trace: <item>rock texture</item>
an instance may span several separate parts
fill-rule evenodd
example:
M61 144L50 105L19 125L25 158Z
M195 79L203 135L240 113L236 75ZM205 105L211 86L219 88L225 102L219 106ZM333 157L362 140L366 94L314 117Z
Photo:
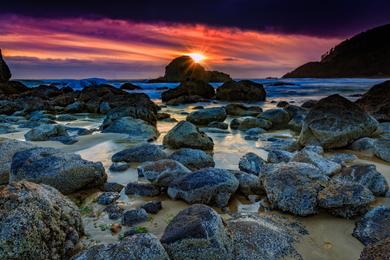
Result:
M247 80L237 81L230 81L226 82L221 86L217 89L216 98L220 100L231 101L264 101L266 98L266 93L262 84L256 83L252 81Z
M165 152L158 146L153 144L145 143L146 144L142 144L136 145L130 148L126 149L114 154L112 157L112 161L115 162L127 162L131 163L136 162L157 161L158 160L165 159L167 156Z
M374 86L360 98L356 102L357 106L358 105L379 121L390 121L390 81L385 81L384 83L378 84Z
M213 87L207 83L203 81L197 80L193 80L189 81L185 81L181 82L179 86L175 88L167 90L161 94L161 98L163 102L167 102L172 105L183 103L191 103L196 102L214 97L215 91Z
M186 148L182 148L172 153L169 157L170 159L175 160L181 163L191 170L198 170L203 168L214 167L215 163L213 157L202 150L196 149Z
M223 122L226 118L226 112L224 108L220 107L221 108L208 108L195 111L191 113L187 116L186 120L194 124L199 125L207 125L212 122L216 121L217 122Z

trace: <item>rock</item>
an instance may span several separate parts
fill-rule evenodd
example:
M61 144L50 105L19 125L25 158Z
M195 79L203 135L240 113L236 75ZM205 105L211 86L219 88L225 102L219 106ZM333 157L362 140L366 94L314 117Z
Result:
M140 208L141 209L135 209L124 212L122 219L122 225L128 226L132 226L146 221L148 218L148 214L144 209Z
M293 162L297 162L308 163L313 165L319 169L322 173L329 176L337 173L341 170L341 166L340 164L333 161L329 160L314 152L309 151L305 150L301 150L292 157L291 161Z
M232 80L226 82L221 86L217 90L216 94L216 98L220 100L231 101L265 101L266 97L266 93L262 84L256 83L252 81L246 80L242 80L237 82Z
M310 164L304 163L290 162L292 163L281 163L274 166L271 171L266 174L263 179L263 184L266 191L267 197L270 202L274 207L284 211L290 212L296 215L305 216L317 213L318 209L317 197L318 193L326 184L329 178L321 172L318 168Z
M371 138L365 137L363 138L361 138L353 142L349 147L352 150L357 151L361 151L370 154L374 154L375 148L375 140Z
M128 149L126 149L114 154L112 157L112 161L115 162L126 162L131 163L136 162L141 163L139 162L154 161L164 159L167 157L166 153L158 146L157 145L145 143L145 144L136 145Z
M109 103L105 101L104 101L100 103L99 108L99 113L103 114L107 114L111 109L111 107Z
M301 106L301 107L310 109L311 108L315 106L318 102L318 100L308 100L304 102Z
M201 125L206 125L214 121L221 122L223 122L226 118L226 112L224 108L220 107L218 108L208 108L199 110L192 112L187 116L186 120L194 124Z
M0 51L0 83L7 83L11 77L11 73L9 68L5 62L2 55L1 48Z
M118 183L112 182L108 182L104 183L103 187L103 191L108 192L116 192L120 193L121 191L124 187L123 185Z
M148 213L152 214L156 214L162 209L162 205L161 201L152 201L145 204L140 208L142 208Z
M0 187L0 259L64 259L69 258L79 239L84 233L82 222L78 208L74 203L52 187L45 185L41 185L25 181L21 181Z
M30 90L29 88L22 83L17 81L9 81L5 83L3 82L2 84L0 81L0 94L7 95L11 95L16 94L18 95Z
M183 98L182 103L190 103L187 101L191 101L190 97L197 97L196 100L203 99L209 99L215 96L215 91L213 87L207 83L203 81L195 80L189 81L183 81L178 87L165 91L161 94L161 98L163 102L167 102L179 98Z
M279 101L276 105L276 107L282 108L285 107L286 107L290 104L286 101Z
M167 104L165 105L172 106L177 106L181 104L187 104L201 102L209 102L209 99L206 99L200 96L194 95L190 95L192 96L180 96L176 98L171 99L165 103ZM187 112L184 113L188 114Z
M107 205L111 204L117 200L120 196L121 195L117 192L103 192L97 199L97 203L103 205Z
M153 126L140 119L136 119L132 117L121 117L111 122L111 124L106 126L102 127L102 133L119 133L128 134L131 139L147 141L154 140L159 136L158 130Z
M245 134L249 136L258 136L266 132L264 129L257 127L255 128L251 128L245 131Z
M33 148L34 147L36 147L31 143L14 140L9 140L7 139L0 142L0 185L8 183L10 174L11 168L12 159L15 153Z
M161 112L157 114L157 118L158 120L162 120L171 118L171 115L168 113L163 113Z
M170 260L165 250L158 239L158 238L151 234L147 233L143 234L136 234L132 236L127 237L120 242L115 244L103 244L94 246L80 253L73 258L75 260L87 260L91 259L100 260L114 259L118 260L133 259L142 259L165 260Z
M189 148L205 150L212 150L214 145L213 140L203 132L200 131L196 126L189 122L185 121L181 121L174 127L165 135L163 140L163 144L174 149L183 148Z
M261 107L256 106L252 106L248 107L244 105L240 104L232 103L234 104L229 104L225 106L225 110L227 114L227 115L236 116L254 116L254 117L258 115L263 111Z
M227 229L232 235L233 254L232 259L302 259L302 258L294 247L294 245L301 236L297 228L298 223L286 223L287 221L276 215L267 216L269 215L260 216L244 214L241 214L227 221Z
M379 121L390 121L390 81L386 81L376 85L369 89L361 98L356 101L357 106L358 105L367 112Z
M375 149L374 152L377 157L387 162L390 162L390 139L382 138L378 139L376 139L374 145Z
M304 147L300 150L303 151L307 151L319 154L319 155L323 155L324 154L324 150L321 146L313 145L309 145Z
M160 194L160 189L157 187L151 184L143 183L128 183L125 189L125 194L130 195L148 196L151 197L156 196Z
M373 244L370 244L365 247L361 253L359 260L375 260L386 259L390 259L390 238L385 238L387 239L381 240Z
M245 196L254 195L263 195L264 193L264 189L260 180L258 176L244 172L240 171L231 171L235 176L239 182L239 184L238 191L245 195Z
M69 114L61 114L63 115L58 115L56 118L56 120L61 121L73 121L77 120L77 117L74 116Z
M300 147L298 143L293 139L288 138L277 138L271 137L266 139L262 141L264 141L262 149L269 150L283 150L291 152L293 152L299 149Z
M28 150L17 152L13 157L11 167L10 182L22 180L24 179L33 182L46 184L54 187L64 194L68 194L81 189L89 188L103 185L108 180L103 166L101 162L96 163L82 159L79 154L65 153L57 149L51 148L33 148Z
M385 178L381 173L376 170L376 166L372 164L371 165L357 164L358 165L353 165L349 167L344 168L340 173L334 176L334 179L341 182L352 182L360 184L366 187L376 196L385 196L388 190L389 190L389 186Z
M226 207L231 196L237 190L239 183L232 173L226 170L214 168L206 168L188 174L178 179L169 186L167 194L173 199L182 199L190 204L199 203L214 205L221 208Z
M289 162L294 155L294 154L287 151L281 150L269 150L267 151L268 153L267 162L272 163L278 163L285 162Z
M166 228L162 237L161 242L168 253L171 259L208 259L212 260L217 259L231 259L231 243L228 235L226 231L222 220L218 213L211 208L204 205L196 204L179 212L173 219Z
M328 159L334 162L339 164L344 165L347 163L351 163L358 159L359 158L355 155L350 153L336 153L326 157Z
M234 119L230 122L230 127L232 130L236 130L239 129L240 125L242 122L242 120L236 118Z
M113 220L117 220L123 216L124 208L119 205L120 204L115 203L108 206L103 210L108 213L108 215L109 219Z
M0 115L11 115L17 111L24 109L22 108L24 107L20 104L16 102L7 100L0 100ZM0 85L1 87L1 82Z
M172 153L169 157L170 159L178 161L191 170L198 170L203 168L214 167L215 163L213 157L201 150L197 149L186 148L182 148Z
M287 125L288 128L294 131L299 132L301 131L304 120L306 117L308 113L308 110L302 107L297 106L293 105L289 105L283 108L289 113L291 119L290 120Z
M115 162L110 166L109 170L113 172L122 172L127 170L130 166L128 163L119 162Z
M255 154L250 152L250 153L245 154L244 156L240 158L239 163L239 169L244 172L245 172L258 176L261 174L261 169L264 162L264 161L262 158Z
M210 128L216 128L224 130L228 129L228 124L223 122L218 122L214 121L208 124L209 129Z
M70 104L65 107L64 111L68 113L79 113L83 111L84 109L84 105L80 102L78 101L76 101Z
M125 90L141 90L142 88L129 82L125 82L127 83L122 84L120 88L120 89Z
M24 135L26 140L29 141L40 141L57 140L59 136L60 137L67 137L69 136L66 130L66 129L67 128L62 125L43 124L29 131Z
M327 149L332 148L344 147L350 144L354 141L360 138L372 135L378 127L378 122L370 116L355 104L344 98L338 95L332 95L320 100L310 111L306 117L303 126L299 139L300 144L305 145L314 144L318 145L318 144Z
M271 122L272 124L272 128L275 129L283 129L287 128L287 124L289 123L290 119L290 115L287 111L282 108L277 108L273 109L270 109L263 112L258 116Z
M246 118L244 118L240 123L238 129L244 131L245 131L252 128L262 128L267 130L271 128L272 127L272 123L269 121L265 119L260 118L248 117Z
M365 245L372 244L382 240L390 237L390 208L383 206L379 206L367 212L357 223L354 230L352 235L362 242Z
M368 205L375 200L375 198L371 191L362 185L356 183L348 182L330 182L323 190L318 193L318 202L319 206L328 210L331 214L345 218L350 218L366 213L368 210Z
M147 162L138 167L137 169L139 176L143 176L153 184L157 186L164 187L168 187L170 184L172 182L178 178L183 176L191 172L191 171L179 162L174 160L168 159L158 160L160 161L151 162Z

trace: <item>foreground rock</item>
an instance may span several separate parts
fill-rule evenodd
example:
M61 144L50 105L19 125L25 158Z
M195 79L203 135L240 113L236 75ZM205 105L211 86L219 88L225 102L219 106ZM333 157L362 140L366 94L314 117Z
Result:
M7 184L9 180L9 176L11 169L11 167L12 159L15 153L33 148L34 146L33 144L26 142L19 141L15 140L4 140L0 142L0 185L5 184Z
M359 99L355 102L358 105L379 121L390 121L390 81L385 81L384 83L378 84L374 86Z
M80 253L72 259L79 260L86 260L93 259L97 260L116 259L120 260L131 259L142 259L165 260L170 260L164 248L161 244L157 237L148 233L143 234L136 234L132 236L126 238L122 241L118 243L112 244L100 245L94 246Z
M184 81L177 87L166 91L161 94L161 98L163 102L170 102L170 104L189 103L195 102L199 101L203 99L209 99L215 96L215 91L213 87L207 83L203 81L195 80L190 81Z
M89 188L103 185L108 180L102 163L96 163L82 159L80 155L69 153L65 153L57 149L51 148L34 148L24 151L18 152L14 155L11 166L10 182L22 180L27 180L33 182L46 184L54 187L64 194L68 194L84 188Z
M178 161L191 170L198 170L203 168L214 167L215 163L213 157L205 152L201 150L197 149L186 148L182 148L172 153L169 157L170 159Z
M231 259L231 242L225 228L222 220L218 213L211 208L200 204L196 204L179 212L167 226L161 239L163 245L167 251L171 259Z
M317 196L319 192L324 188L328 181L328 177L321 172L318 168L309 164L292 162L293 163L283 163L277 164L267 173L263 179L263 184L266 191L267 197L271 204L276 208L301 216L305 216L317 213L318 209Z
M390 237L390 208L382 206L379 206L367 212L361 220L357 222L355 228L353 232L353 236L360 240L364 245L366 245L378 242L382 240Z
M262 84L256 83L252 81L247 80L237 81L228 81L218 88L216 94L216 98L220 100L231 101L264 101L266 98L266 93Z
M214 146L213 140L203 132L199 130L196 126L189 122L185 121L181 121L174 127L165 135L163 140L163 144L174 149L183 148L189 148L205 150L212 150Z
M76 205L52 187L45 185L40 185L29 182L24 181L15 183L0 188L0 259L62 259L69 258L75 246L84 232L79 211Z
M173 199L181 199L190 204L199 203L214 205L221 208L226 207L232 194L234 194L240 184L232 173L224 169L212 168L208 168L200 170L188 174L178 179L169 186L167 193Z
M264 189L262 184L258 176L244 172L240 171L230 170L231 174L232 172L239 182L239 184L238 191L242 193L242 194L246 196L253 195L264 195Z
M186 120L194 124L199 125L207 125L212 122L216 121L217 122L223 122L226 118L226 112L224 108L205 108L207 109L203 109L195 111L191 113L187 116Z
M315 152L303 149L297 153L292 157L291 161L296 162L308 163L313 165L317 167L324 174L329 176L339 172L341 169L341 165L337 163L327 159L316 153Z
M273 109L270 109L263 112L258 116L271 122L272 124L272 128L275 129L286 129L289 122L291 118L290 115L285 109L281 108L277 108Z
M63 125L49 124L44 124L32 129L29 131L24 135L26 140L29 141L49 141L47 140L56 141L61 141L66 144L67 143L72 143L72 138L71 138Z
M250 106L248 107L244 105L240 104L232 103L234 104L230 104L226 105L225 109L227 114L233 116L255 116L259 115L262 111L262 108L257 106Z
M259 176L261 172L262 166L264 164L264 160L260 157L257 155L253 153L248 153L239 159L239 169L244 172L246 172L254 175Z
M312 144L316 145L320 145L325 148L335 148L347 146L357 139L364 137L370 136L374 133L378 126L378 122L370 116L355 104L344 98L338 95L332 95L320 100L309 112L305 119L299 139L300 144L304 145L308 145Z
M390 259L390 238L386 238L386 239L376 242L377 243L367 245L363 250L360 256L359 260L363 260Z
M374 152L377 157L387 162L390 162L390 139L382 138L375 140L374 146L375 146Z
M166 154L159 146L152 144L151 144L145 143L147 144L142 144L134 146L128 149L123 150L117 153L112 156L112 161L115 162L130 162L128 163L138 162L155 161L159 160L164 159L168 156Z

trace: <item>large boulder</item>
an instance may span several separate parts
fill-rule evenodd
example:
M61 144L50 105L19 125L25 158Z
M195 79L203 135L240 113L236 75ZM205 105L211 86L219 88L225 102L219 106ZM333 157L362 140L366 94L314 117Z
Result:
M301 216L305 216L317 213L318 211L317 194L324 188L328 181L328 177L321 172L318 168L312 165L304 163L290 162L292 163L282 163L274 165L265 175L263 179L263 184L266 191L267 197L271 204L276 208Z
M25 180L33 182L46 184L54 187L64 194L68 194L84 188L89 188L103 185L108 180L103 166L101 162L96 163L82 159L80 155L71 153L65 153L57 149L51 148L39 148L39 147L15 153L11 165L10 182L14 181Z
M390 121L390 81L385 81L384 83L378 84L374 86L359 99L355 102L358 105L375 118L379 121Z
M52 187L45 185L41 185L25 181L21 181L0 187L0 259L66 259L70 257L73 250L84 232L78 207L74 203Z
M360 138L370 136L374 133L378 126L378 122L355 104L344 98L336 94L322 99L312 108L307 116L306 116L299 139L300 144L305 145L315 144L320 145L325 148L333 148L344 147L350 144L354 141Z
M15 153L33 148L34 146L33 144L26 142L14 140L9 140L7 139L0 142L0 185L5 184L7 184L9 180L9 176L11 169L11 167L12 159Z
M249 80L242 80L237 82L232 80L226 82L221 86L217 90L216 94L216 98L220 100L233 101L264 101L266 98L266 93L262 84L257 83Z
M90 259L101 260L113 259L117 260L138 259L168 260L170 260L164 248L160 242L153 234L145 233L140 234L136 234L125 238L121 241L117 243L113 244L107 244L97 245L90 248L80 253L72 258L75 260L92 260Z
M196 149L186 148L182 148L172 153L169 157L170 159L178 161L191 170L198 170L204 168L213 167L215 166L215 162L212 156L202 150Z
M231 242L228 234L225 229L223 222L219 214L209 207L201 204L196 204L179 212L172 220L166 228L161 239L163 245L172 260L181 259L205 259L216 260L231 259Z
M249 106L249 107L242 104L234 103L233 103L225 106L226 113L229 115L234 116L256 116L260 114L263 111L261 107L257 106Z
M378 138L380 139L376 139L374 143L374 152L377 157L387 162L390 162L390 138Z
M170 197L174 199L182 199L190 204L199 203L214 205L221 208L226 207L232 194L234 194L240 184L232 173L227 170L215 168L206 168L185 175L172 183L169 187L167 192Z
M155 127L140 119L136 119L132 117L121 117L117 119L110 122L110 124L106 124L102 125L102 133L119 133L128 134L131 139L145 141L155 140L159 136L159 132Z
M362 219L357 222L354 230L353 231L353 236L360 240L364 245L372 244L382 240L390 237L390 207L380 206L371 210L364 215Z
M267 119L251 117L246 117L248 118L244 118L242 121L238 122L238 127L236 127L240 130L245 131L252 128L256 128L269 129L272 127L272 123L268 120ZM232 124L231 127L232 129Z
M340 164L333 161L329 160L317 153L309 150L302 149L302 150L296 153L291 159L291 161L296 162L308 163L313 165L317 167L324 174L329 176L337 173L341 170L341 166Z
M213 87L207 83L203 81L197 80L192 80L190 81L185 81L181 82L179 86L175 88L167 90L161 94L161 98L163 102L167 102L176 99L186 97L182 103L190 103L186 100L192 101L190 97L198 97L198 99L209 99L215 96L215 91Z
M275 109L270 109L263 112L258 116L265 119L266 119L272 123L272 128L275 129L283 129L287 128L287 126L291 118L289 113L284 109L282 108L273 108Z
M216 121L217 122L223 122L226 118L226 113L225 109L221 107L217 108L208 108L195 111L191 113L187 116L186 120L194 124L199 125L207 125L212 122Z
M242 194L246 196L253 195L264 195L264 189L260 180L258 176L244 172L240 171L230 170L230 172L232 172L239 182L239 184L238 191L242 193Z
M61 141L65 143L69 142L69 141L73 140L69 135L67 131L65 126L58 124L42 124L30 130L24 135L27 142L28 141L49 141L47 140L56 141Z
M144 143L146 144L140 144L116 153L112 156L112 161L115 162L127 162L131 163L136 162L141 163L139 162L154 161L164 159L167 157L166 153L158 146L154 144Z
M198 129L198 127L187 121L181 121L174 127L165 135L163 140L163 144L174 149L183 148L189 148L205 150L212 150L214 146L213 140L203 132Z
M9 68L5 62L2 55L1 48L0 50L0 83L7 83L8 81L11 77L11 73Z
M266 162L261 158L257 154L250 152L241 157L239 161L239 169L244 172L248 173L258 176L261 174L262 165Z

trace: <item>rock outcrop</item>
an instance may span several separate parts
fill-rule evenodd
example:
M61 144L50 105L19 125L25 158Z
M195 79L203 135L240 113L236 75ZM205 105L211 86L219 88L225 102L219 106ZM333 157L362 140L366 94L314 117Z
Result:
M11 73L10 70L8 66L5 62L2 55L1 48L0 51L0 84L3 83L7 83L11 77Z

